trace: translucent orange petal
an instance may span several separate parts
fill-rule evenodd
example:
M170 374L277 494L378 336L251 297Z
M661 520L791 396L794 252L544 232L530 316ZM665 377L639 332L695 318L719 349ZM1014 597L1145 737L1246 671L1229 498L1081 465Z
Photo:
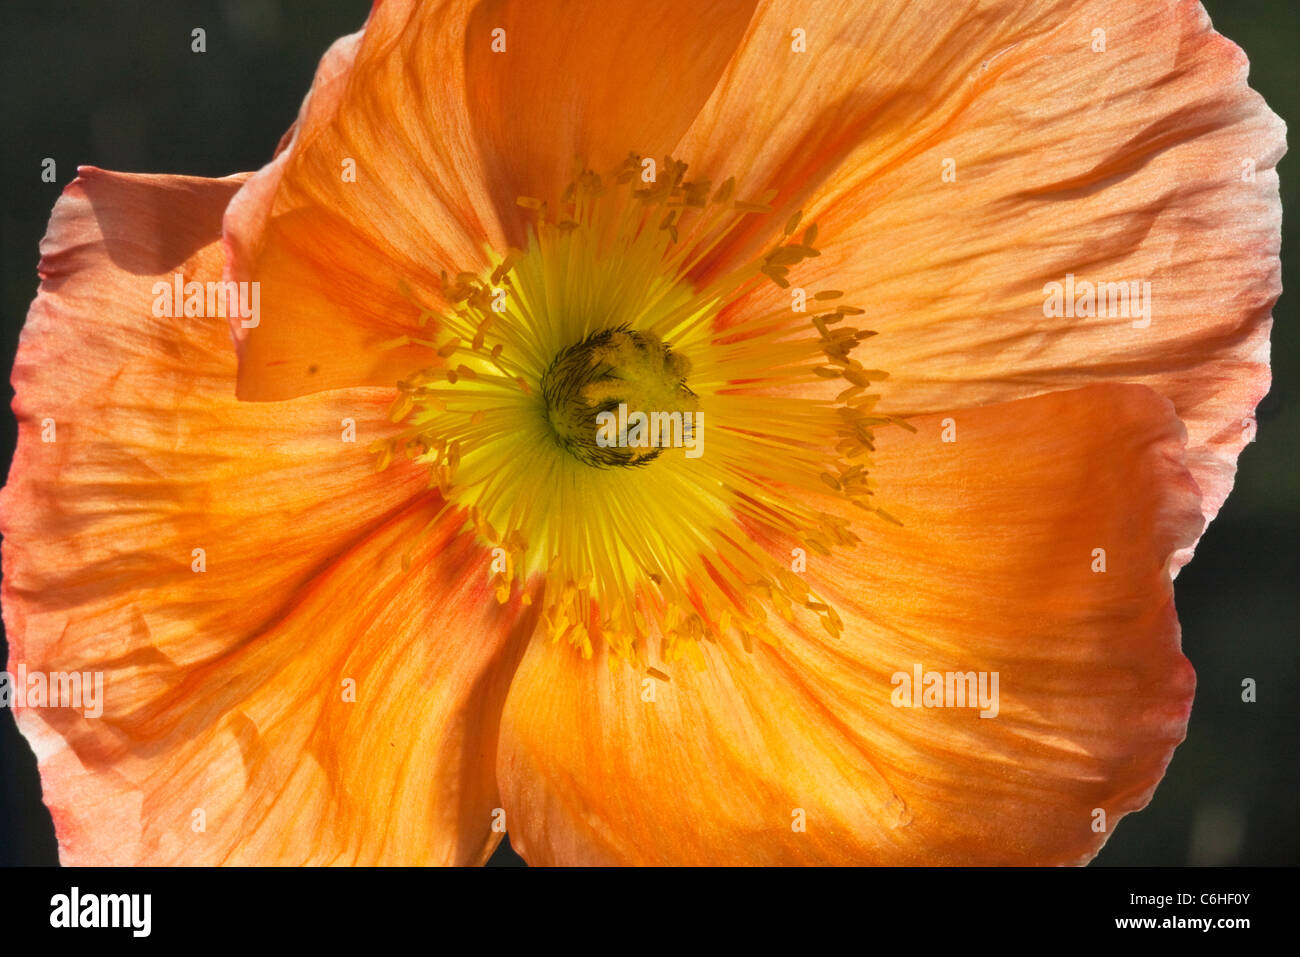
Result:
M941 442L942 418L922 419L916 436L890 429L879 434L879 498L904 525L864 524L858 548L834 560L808 554L809 576L845 619L843 636L781 624L752 650L708 644L704 670L658 665L667 681L603 661L583 662L561 647L535 642L519 668L503 716L499 774L513 845L532 863L690 863L1048 864L1082 862L1095 854L1122 815L1146 804L1186 726L1195 677L1181 652L1168 566L1171 555L1201 529L1198 495L1181 461L1181 428L1168 403L1143 387L1103 386L956 413L956 442ZM974 708L895 708L892 675L923 670L999 672L999 714L982 719ZM1092 571L1098 546L1108 553L1105 573Z
M441 273L483 272L489 247L499 253L524 241L527 216L515 203L520 194L557 198L579 155L598 168L611 167L633 150L660 156L675 143L713 87L752 10L752 3L709 3L679 0L648 6L634 0L617 0L594 8L578 4L390 0L376 6L363 32L338 42L326 56L290 143L233 203L226 224L234 277L263 282L263 321L254 329L238 328L241 398L280 399L332 387L393 384L421 362L408 350L378 347L416 328L417 311L401 290L406 283L431 307L439 302ZM496 30L504 30L504 52L493 51ZM355 182L344 174L348 162L355 163Z
M967 99L984 61L1007 48L1049 34L1076 0L988 0L956 9L944 0L763 0L719 83L674 152L690 165L690 174L717 182L734 175L741 196L775 190L776 216L753 217L700 270L701 280L746 258L773 239L775 230L854 154L865 149L884 162L902 163L920 144L936 140Z
M484 557L454 535L450 519L421 540L417 535L442 504L426 492L427 473L401 464L377 474L368 443L389 433L390 391L332 391L285 403L240 403L233 398L236 364L224 318L154 318L152 285L175 275L202 282L221 276L221 213L241 181L126 175L86 169L57 203L42 249L42 285L24 328L13 375L20 442L0 506L4 569L3 604L11 667L44 672L103 672L103 716L85 717L85 708L18 708L19 727L34 744L64 863L478 861L496 844L489 820L497 801L491 772L472 765L467 756L491 753L502 687L496 678L517 613L496 608L479 576L448 579L445 562L466 570ZM356 681L356 704L341 698L345 678ZM400 559L409 551L414 570L403 575Z
M991 3L989 17L951 17L940 3L899 3L897 15L853 21L859 57L844 83L861 82L831 122L827 96L784 114L782 106L807 90L783 71L771 71L776 95L762 100L785 131L772 136L765 122L749 122L764 133L735 144L761 182L782 187L776 223L789 207L818 223L822 254L790 278L797 285L842 289L868 311L862 323L878 333L859 354L866 365L890 371L881 410L910 414L995 402L1102 381L1141 381L1171 399L1189 431L1189 463L1212 519L1231 488L1237 456L1254 434L1253 410L1268 388L1269 313L1280 291L1280 204L1275 166L1284 149L1284 125L1246 84L1246 57L1213 29L1198 2L1131 4L1099 0L1086 3ZM1093 282L1150 282L1153 305L1150 326L1134 326L1135 317L1046 318L1045 287L1070 275ZM789 305L789 291L766 289L734 313ZM824 25L809 33L820 57L837 34ZM954 30L941 50L932 44Z
M487 0L475 7L465 39L474 132L500 187L501 219L520 221L514 201L520 194L555 202L572 177L575 158L600 173L614 168L632 151L659 161L678 142L713 90L742 37L755 8L755 0L664 0L650 4L637 0L604 0L597 7L579 0ZM504 30L505 52L493 52L493 30ZM523 231L514 231L512 241L523 241Z
M232 204L225 221L231 278L262 282L262 320L256 328L235 328L240 351L239 394L243 399L276 400L325 389L362 385L392 386L422 361L408 350L378 347L415 327L418 313L401 291L404 282L435 303L441 271L482 270L487 246L504 249L504 234L496 221L488 176L470 132L464 77L464 31L471 4L454 0L421 4L408 0L377 3L363 32L339 40L325 56L288 144L267 167L257 173Z

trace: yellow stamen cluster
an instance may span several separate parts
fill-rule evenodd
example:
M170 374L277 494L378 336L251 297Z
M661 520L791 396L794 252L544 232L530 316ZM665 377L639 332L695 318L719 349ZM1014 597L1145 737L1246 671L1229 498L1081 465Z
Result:
M829 633L839 635L842 621L790 566L791 545L824 555L857 542L845 510L832 514L811 504L826 494L892 521L875 503L869 470L874 428L898 420L872 413L878 396L868 390L886 373L862 367L849 353L872 333L844 322L861 313L832 289L809 295L812 317L788 307L748 315L720 328L718 314L768 281L787 288L791 269L817 254L815 223L799 232L799 215L788 220L782 238L760 258L702 283L691 279L748 216L769 213L772 194L737 200L733 179L718 186L685 180L686 165L666 157L650 183L642 175L648 164L634 154L608 179L580 168L554 211L539 199L519 199L538 215L526 249L509 251L487 274L444 277L440 310L422 304L418 292L407 290L429 335L406 335L391 345L424 345L431 361L400 383L391 416L401 431L374 446L382 469L399 453L428 466L431 483L495 552L492 583L503 603L519 587L541 585L543 628L588 656L596 639L606 641L622 658L643 659L656 639L663 661L699 657L699 641L737 640L748 649L771 610L792 621L796 605L816 615ZM665 395L707 415L707 443L697 459L670 448L629 468L587 454L591 443L574 439L597 402L613 395L584 382L570 391L594 403L576 416L553 399L555 368L584 348L583 361L615 368L634 347L669 371Z

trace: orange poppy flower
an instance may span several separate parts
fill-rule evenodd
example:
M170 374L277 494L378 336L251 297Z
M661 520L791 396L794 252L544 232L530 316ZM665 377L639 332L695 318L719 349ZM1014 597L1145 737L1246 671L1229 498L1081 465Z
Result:
M570 2L386 0L326 54L293 130L264 170L219 180L82 171L55 206L13 374L21 439L2 502L5 616L13 671L103 674L102 714L26 701L16 719L35 750L64 863L473 863L487 859L505 830L529 863L1074 863L1092 858L1123 815L1146 805L1186 727L1195 677L1181 650L1170 580L1224 500L1268 379L1269 313L1278 292L1280 122L1246 84L1246 60L1192 1L996 0L953 7L926 2Z

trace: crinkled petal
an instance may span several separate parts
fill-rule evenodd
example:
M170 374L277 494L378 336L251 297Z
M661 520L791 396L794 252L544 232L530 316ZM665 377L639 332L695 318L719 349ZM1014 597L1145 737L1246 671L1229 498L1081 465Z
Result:
M1167 401L1144 387L1104 386L954 413L956 442L942 442L943 418L922 418L915 436L896 429L879 433L878 496L903 525L863 524L858 547L830 558L807 555L809 579L845 620L839 639L811 625L781 623L749 653L731 643L705 645L703 670L658 664L670 681L603 660L582 661L565 647L536 642L528 651L508 695L498 773L514 846L531 864L742 864L841 863L898 864L1055 864L1083 862L1095 854L1122 815L1146 805L1186 727L1195 678L1180 650L1169 569L1170 556L1201 529L1198 494L1182 462L1182 429ZM974 673L999 676L996 716L981 717L979 707L896 707L894 675L924 671ZM1105 572L1097 571L1097 548L1105 549Z
M219 279L221 214L242 181L116 174L85 168L57 204L42 249L42 285L24 327L13 376L20 442L0 506L3 535L3 607L12 671L102 675L103 699L76 707L17 707L18 725L34 746L64 863L472 862L484 858L501 836L491 830L491 812L499 803L491 770L476 761L491 752L514 639L529 627L516 608L498 608L487 592L487 555L455 534L462 520L451 514L427 528L441 507L423 469L402 462L379 474L368 443L389 433L390 390L331 391L283 403L241 403L234 396L236 364L225 318L154 316L154 284Z
M790 275L794 285L838 289L867 312L861 324L879 333L858 354L866 366L888 370L881 410L910 415L996 402L1104 381L1143 382L1171 400L1187 426L1189 463L1211 520L1231 489L1237 457L1255 433L1254 409L1268 389L1270 311L1280 291L1280 201L1275 166L1285 148L1285 126L1247 85L1246 56L1212 28L1199 2L981 3L962 13L943 3L885 3L877 16L809 17L809 55L791 55L792 69L759 71L779 25L804 21L782 3L759 50L751 37L740 62L755 61L716 96L687 142L705 148L726 127L755 131L734 144L710 146L705 166L744 156L752 188L777 187L776 214L742 237L763 244L792 208L818 224L822 254ZM1052 282L1065 289L1068 281L1104 283L1105 316L1045 316ZM734 317L789 304L789 291L770 287L732 309ZM762 122L736 120L745 93L763 103ZM829 84L812 83L832 54L845 70Z
M744 27L753 3L615 0L596 7L572 3L387 0L376 5L363 31L339 41L325 57L290 142L269 166L256 175L232 205L225 223L233 278L262 282L262 320L256 328L235 327L240 346L239 394L246 399L281 399L322 389L363 385L391 386L426 359L418 347L384 348L404 334L420 335L419 308L443 306L443 276L486 271L490 255L524 242L528 214L515 203L521 194L557 198L580 156L596 168L612 167L632 150L658 156L673 146L707 97Z

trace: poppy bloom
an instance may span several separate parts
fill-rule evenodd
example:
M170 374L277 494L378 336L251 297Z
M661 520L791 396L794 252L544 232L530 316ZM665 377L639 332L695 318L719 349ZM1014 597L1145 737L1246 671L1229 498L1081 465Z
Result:
M927 2L475 2L382 0L362 30L330 48L293 128L262 171L216 180L83 170L55 206L13 375L20 440L2 503L5 613L13 672L103 675L102 714L27 700L16 719L35 750L64 863L471 863L486 860L505 831L529 863L1080 863L1095 855L1122 815L1146 805L1186 727L1195 677L1181 650L1170 580L1226 497L1267 381L1270 310L1278 292L1280 122L1246 84L1246 60L1193 2L990 0L960 6Z

